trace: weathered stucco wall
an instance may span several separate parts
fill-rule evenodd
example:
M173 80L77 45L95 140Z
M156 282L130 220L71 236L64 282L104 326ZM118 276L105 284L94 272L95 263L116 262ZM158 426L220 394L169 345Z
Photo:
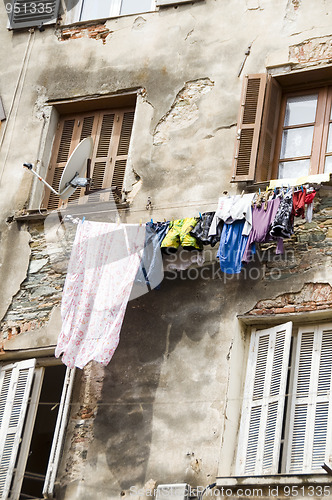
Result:
M129 196L131 207L122 217L127 222L197 215L199 211L213 210L222 191L236 192L237 186L230 183L238 111L243 74L265 72L268 65L297 65L326 64L331 56L331 1L247 0L223 2L208 0L145 14L114 19L96 27L46 29L32 33L0 31L0 45L8 49L0 54L1 68L0 93L9 116L2 128L0 169L1 269L1 329L5 352L18 349L54 346L60 329L59 308L69 249L47 247L43 222L13 222L11 217L23 208L38 208L43 193L30 174L22 169L23 161L37 162L41 172L46 173L57 115L46 103L51 100L91 95L106 95L132 89L142 89L138 97L126 179L127 191L140 179ZM239 277L224 277L215 261L207 263L203 271L193 269L165 279L160 289L129 302L118 348L110 365L104 369L91 363L78 377L60 474L62 499L116 498L130 496L130 488L161 483L188 482L192 487L212 483L218 473L231 473L237 434L240 401L227 406L227 394L241 394L245 365L248 331L236 316L249 312L253 316L330 309L332 222L332 200L330 186L323 187L317 198L313 223L298 221L295 235L285 245L285 257L275 257L273 248L265 247ZM237 74L249 43L253 44L240 79ZM61 228L54 222L53 242L62 239ZM144 209L150 196L154 210ZM6 21L6 13L0 9L2 26Z

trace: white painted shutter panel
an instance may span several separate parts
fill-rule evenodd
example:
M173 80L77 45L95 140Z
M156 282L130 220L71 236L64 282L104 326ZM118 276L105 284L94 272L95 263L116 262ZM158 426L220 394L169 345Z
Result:
M63 442L70 404L71 394L74 380L75 368L71 369L67 368L65 376L64 385L61 397L59 408L50 455L43 490L43 494L44 498L52 498L55 481Z
M29 399L33 378L36 360L32 359L4 366L1 370L0 375L0 498L4 500L7 499L17 458L17 453L19 448L24 421Z
M236 469L236 475L247 475L274 474L278 472L282 423L284 408L292 328L292 322L264 330L252 332L243 400L243 404L239 435Z
M10 28L15 29L38 26L45 24L55 23L57 20L60 0L38 0L34 1L28 0L12 0L12 4L10 22Z
M198 0L156 0L156 5L157 7L161 6L165 6L176 5L187 3L193 3L196 1L200 1Z
M293 394L290 417L289 445L287 454L286 473L307 473L316 471L321 472L321 467L324 462L331 462L332 427L331 394L332 366L332 324L327 325L311 326L299 329L296 353Z

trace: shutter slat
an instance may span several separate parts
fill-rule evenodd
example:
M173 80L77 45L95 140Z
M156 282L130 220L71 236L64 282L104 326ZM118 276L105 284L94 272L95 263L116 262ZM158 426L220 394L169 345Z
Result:
M80 138L80 142L86 138L92 136L93 127L94 123L95 116L93 115L85 117L84 116L83 123Z
M130 141L132 130L134 118L134 112L125 112L124 114L121 131L120 139L117 154L117 156L124 155L128 155L128 153Z
M13 29L28 27L39 26L42 24L46 24L55 23L57 20L60 0L39 0L35 2L34 1L18 0L13 0L12 5L12 12L10 20L10 27Z
M292 322L261 331L253 331L251 339L244 393L244 399L241 418L236 468L236 475L273 474L278 472L282 426L288 367L292 327Z
M84 117L79 141L81 142L83 140L88 137L92 136L94 123L95 115L90 115L92 116L88 116ZM79 200L80 197L84 195L85 189L83 188L77 188L74 192L68 199L68 203L71 204L77 204ZM82 176L86 174L84 172Z
M65 120L64 123L61 137L59 149L56 162L58 163L67 162L69 155L74 128L75 123L75 119L70 120Z
M64 165L63 167L56 167L54 171L54 175L52 183L52 187L57 191L58 191L60 180L64 169ZM50 190L48 205L47 203L47 208L50 210L55 210L59 205L59 198L56 194L51 191Z
M325 460L325 453L327 437L328 418L329 406L328 401L317 403L316 408L315 414L314 431L313 446L312 459L312 466L313 470L320 469Z
M261 131L258 149L256 176L256 181L260 182L268 180L272 177L274 152L276 140L281 101L281 88L277 81L273 77L269 76L267 82L266 90Z
M309 473L321 470L322 463L330 461L332 428L331 417L332 396L331 391L332 368L331 353L332 332L331 325L299 328L295 365L293 398L290 415L289 447L287 455L286 472L292 473L296 472Z
M109 155L110 143L112 135L113 130L114 118L114 114L105 114L103 117L101 129L96 156L97 159L101 157L106 157Z
M263 108L266 86L266 74L259 74L257 75L250 75L244 78L240 110L237 127L238 133L236 144L233 168L234 173L232 180L235 181L255 180L256 163L262 119Z
M117 188L121 191L123 186L123 182L125 174L127 160L117 160L115 163L115 167L112 182L112 186Z

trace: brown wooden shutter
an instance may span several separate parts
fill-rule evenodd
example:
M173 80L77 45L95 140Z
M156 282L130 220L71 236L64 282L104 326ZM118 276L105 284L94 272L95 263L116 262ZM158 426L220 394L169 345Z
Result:
M91 192L87 197L83 196L86 189L77 189L70 197L68 201L72 203L80 203L106 201L113 200L112 187L117 187L120 193L122 189L134 117L134 108L129 108L117 110L106 110L65 117L61 119L54 143L53 152L50 164L50 170L47 179L54 189L58 190L61 175L70 155L79 142L85 138L91 136L94 142L94 146L91 161L91 169L90 174L92 181L90 188ZM45 197L45 205L50 211L57 208L62 204L58 196L47 190ZM120 201L120 196L115 196L116 203Z
M281 102L281 88L277 81L273 77L269 76L267 82L264 106L261 133L259 144L256 173L256 182L265 181L271 179L272 171L272 166L274 154L280 110Z
M72 142L75 123L75 118L71 118L67 119L64 119L60 122L58 132L55 139L53 153L50 165L50 171L46 181L57 191L59 187L60 179L65 165L72 149ZM59 197L49 190L46 190L45 197L45 204L49 210L53 210L59 207Z
M92 112L73 116L68 116L64 117L60 120L57 133L54 142L53 151L49 168L49 173L47 177L47 182L56 190L58 190L60 179L64 168L71 154L80 141L89 136L96 137L97 121L96 113ZM61 204L59 197L52 192L46 189L44 206L51 210L57 209ZM77 189L73 195L68 200L74 202L84 193L84 189Z
M91 189L101 191L89 195L88 202L107 201L112 200L113 196L111 188L116 187L120 193L123 185L125 171L134 116L134 109L130 108L123 110L114 110L106 112L102 112L99 121L99 127L91 164L92 174L92 182ZM116 202L120 201L120 197L114 194Z
M257 74L246 76L244 81L239 115L237 129L237 137L233 171L234 173L232 181L251 181L255 179L255 172L261 126L267 74Z
M93 113L89 115L82 118L79 142L88 137L92 137L96 134L93 133L97 126L96 123L98 117ZM73 194L69 197L68 202L71 203L77 203L80 197L84 195L85 189L81 188L82 189L77 188Z

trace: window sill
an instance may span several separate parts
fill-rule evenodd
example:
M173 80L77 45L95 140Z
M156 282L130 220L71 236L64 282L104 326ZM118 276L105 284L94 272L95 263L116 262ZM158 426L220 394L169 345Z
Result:
M57 27L61 29L74 28L83 28L106 23L107 21L116 20L121 18L144 15L153 13L158 11L159 10L145 11L147 12L118 15L106 17L95 19L91 19L78 21L66 22L66 20L62 23L61 21Z
M311 496L326 496L332 494L332 476L325 473L321 473L313 474L284 474L260 476L249 476L216 477L216 487L222 491L228 496L235 493L237 496L242 495L245 490L245 496L261 496L264 494L268 496L297 496L302 497L306 495ZM258 494L257 491L258 489L263 492ZM322 486L322 493L318 490Z
M56 212L60 214L62 218L67 215L78 216L76 217L100 214L104 213L109 214L116 209L116 211L121 210L127 210L130 206L128 202L118 203L116 204L104 201L106 202L98 202L95 206L91 203L87 204L77 205L70 206L69 208L60 208L54 211L49 211L45 209L41 209L41 213L38 209L32 209L17 213L11 220L14 220L20 222L27 222L34 221L43 220L49 215Z

